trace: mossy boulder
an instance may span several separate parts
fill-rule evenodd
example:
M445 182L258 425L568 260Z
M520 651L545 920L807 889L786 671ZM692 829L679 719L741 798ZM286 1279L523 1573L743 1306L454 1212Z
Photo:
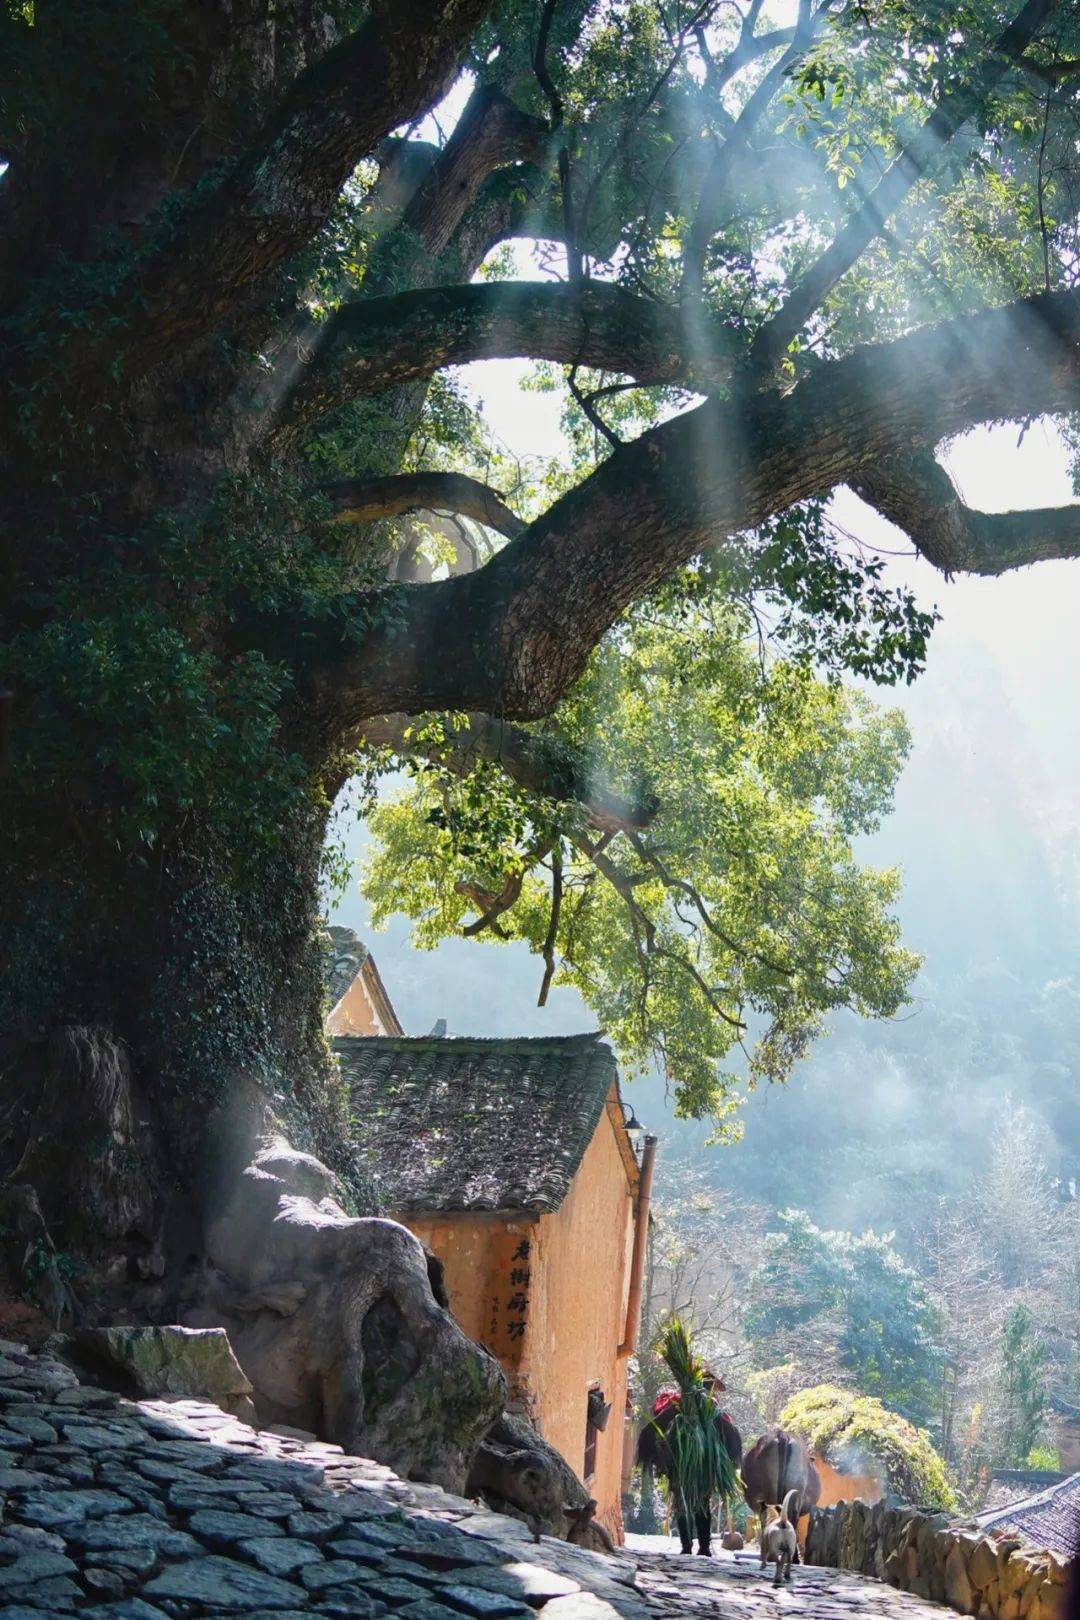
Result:
M123 1326L84 1329L77 1335L81 1348L97 1361L120 1371L132 1381L138 1394L145 1396L168 1396L206 1399L241 1418L253 1420L252 1387L237 1361L225 1331L220 1328L193 1329L180 1326Z

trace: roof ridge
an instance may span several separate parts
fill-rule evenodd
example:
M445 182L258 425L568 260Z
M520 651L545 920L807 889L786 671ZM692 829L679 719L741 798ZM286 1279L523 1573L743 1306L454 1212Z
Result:
M611 1052L611 1048L603 1039L606 1032L599 1030L559 1036L533 1036L421 1035L364 1036L356 1035L343 1035L334 1037L335 1042L361 1040L386 1047L417 1048L427 1047L446 1048L460 1048L471 1046L490 1049L498 1047L552 1047L574 1045L594 1045L600 1050Z

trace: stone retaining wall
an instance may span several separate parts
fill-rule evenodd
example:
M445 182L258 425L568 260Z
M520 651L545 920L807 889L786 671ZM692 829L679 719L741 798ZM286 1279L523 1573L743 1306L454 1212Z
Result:
M918 1509L855 1501L812 1512L806 1538L805 1562L861 1572L921 1597L947 1604L960 1613L982 1620L1060 1620L1067 1577L1067 1562L1053 1553L1032 1551L1014 1537L990 1537L977 1528L951 1524L946 1514L921 1513Z

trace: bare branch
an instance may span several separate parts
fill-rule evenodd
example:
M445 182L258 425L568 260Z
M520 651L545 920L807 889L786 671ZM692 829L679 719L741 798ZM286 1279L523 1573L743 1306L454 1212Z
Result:
M550 128L553 133L560 127L563 117L563 101L551 77L547 64L547 50L552 22L559 0L544 0L533 63L535 74L551 110Z
M466 475L452 472L422 471L414 473L337 481L326 486L324 490L343 522L363 523L422 510L450 512L472 519L509 538L515 538L526 526L491 486Z
M548 927L542 950L545 968L537 1003L538 1007L545 1007L556 966L555 950L557 942L563 892L563 860L561 839L557 839L552 850L552 901Z
M964 505L950 477L928 450L867 469L850 481L854 491L908 534L925 557L949 577L958 572L992 576L1039 561L1080 557L1080 505L987 514Z
M612 448L618 448L623 442L604 420L595 403L598 394L584 392L577 383L577 372L579 368L575 365L570 370L566 379L568 388L574 400L596 432L602 436Z
M807 2L802 1L798 26L792 31L790 43L779 59L764 75L749 97L729 131L706 176L685 250L681 292L683 297L699 297L702 291L708 246L716 228L717 218L728 191L736 164L746 154L750 139L762 117L794 65L820 30L832 0L824 0L811 18ZM718 77L724 79L724 70L741 57L732 73L751 59L750 48L755 43L752 36L739 44L719 70Z

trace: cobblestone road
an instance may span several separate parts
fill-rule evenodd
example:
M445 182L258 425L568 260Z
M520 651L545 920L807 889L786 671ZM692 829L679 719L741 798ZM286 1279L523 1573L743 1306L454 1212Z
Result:
M398 1620L614 1620L659 1620L674 1614L764 1620L795 1612L812 1620L940 1620L949 1612L851 1576L815 1569L797 1570L794 1588L775 1591L750 1559L712 1561L627 1552L606 1559L546 1538L537 1544L524 1526L430 1487L406 1483L376 1464L344 1456L338 1448L249 1428L212 1406L195 1402L132 1402L80 1384L65 1364L0 1343L0 1620L41 1620L41 1616L91 1613L101 1620L150 1620L229 1616L281 1620L314 1615Z

